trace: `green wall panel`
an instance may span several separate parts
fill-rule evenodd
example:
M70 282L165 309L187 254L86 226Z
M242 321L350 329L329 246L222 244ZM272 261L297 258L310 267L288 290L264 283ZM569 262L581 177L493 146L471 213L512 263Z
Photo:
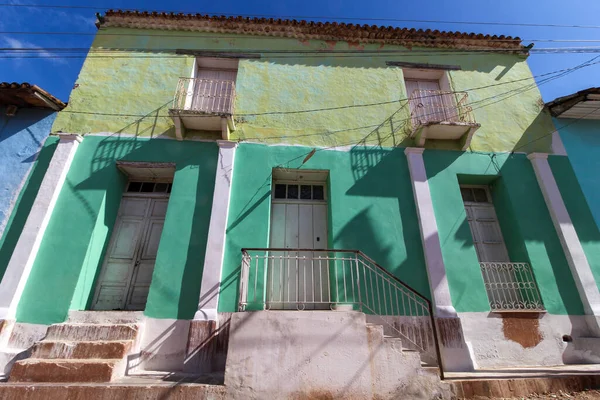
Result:
M453 303L458 312L489 311L489 305L459 188L459 179L465 183L491 184L495 204L510 255L514 262L530 262L536 278L544 304L550 314L583 314L583 308L572 276L530 162L524 154L486 154L428 150L424 156L444 260Z
M388 53L351 56L261 53L259 59L244 59L240 60L236 88L235 112L237 129L231 138L271 144L281 143L317 146L350 145L362 142L390 147L412 145L409 107L402 68L385 66L387 61L457 65L462 69L448 72L453 91L467 91L476 121L482 125L472 140L471 149L481 151L551 151L551 137L547 134L554 129L550 116L542 110L540 93L531 83L532 75L525 58L510 54L434 55L416 47L413 53L401 46L372 44L360 45L343 42L189 32L163 31L157 36L154 30L107 28L99 32L92 45L92 50L102 51L102 57L87 57L66 110L58 115L52 131L85 133L104 132L122 132L145 136L174 135L173 122L168 115L179 78L191 76L194 57L174 54L176 49L234 51L286 50L304 52L308 50L369 51L380 50ZM427 141L426 147L458 149L458 141ZM189 136L215 137L214 133L188 132Z
M0 279L2 278L7 267L15 247L18 241L38 192L40 186L52 157L58 141L58 137L52 136L47 138L40 150L34 165L29 174L25 183L21 189L20 193L9 218L3 234L0 238Z
M549 163L563 199L587 258L597 284L600 289L600 232L593 216L588 202L585 197L579 182L571 165L569 158L562 156L549 156Z
M241 144L237 150L227 232L219 311L228 312L237 310L241 256L240 249L246 247L269 247L272 169L277 167L325 170L329 170L329 248L361 250L382 266L429 298L429 289L408 167L402 148L391 149L355 147L349 151L318 151L305 165L300 164L310 149L305 147L269 146L254 144Z
M94 294L94 288L117 214L121 198L127 179L115 166L116 160L152 162L176 162L176 171L145 314L157 318L192 318L197 307L212 201L218 149L215 143L153 140L114 136L89 136L80 144L51 218L17 311L17 320L21 322L48 324L64 321L69 309L78 310L89 308Z

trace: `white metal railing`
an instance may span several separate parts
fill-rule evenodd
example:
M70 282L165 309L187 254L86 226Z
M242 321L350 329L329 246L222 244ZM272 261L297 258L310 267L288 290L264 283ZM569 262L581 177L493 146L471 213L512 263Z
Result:
M178 84L173 104L173 109L178 110L194 111L203 113L226 114L233 114L233 106L235 95L235 82L227 80L187 78L180 78Z
M434 90L414 90L409 97L409 102L413 127L434 123L475 123L472 107L467 106L468 94L465 92L453 92Z
M384 323L390 326L391 330L410 344L412 348L421 351L435 347L438 364L440 359L437 344L437 335L430 301L358 250L330 250L265 248L261 249L242 249L242 257L238 311L265 310L323 310L338 308L361 311L371 315L379 316ZM393 317L423 317L429 321L429 328L400 329L393 321Z
M491 308L494 311L543 311L544 307L533 273L529 264L525 263L499 262L481 262L480 265Z

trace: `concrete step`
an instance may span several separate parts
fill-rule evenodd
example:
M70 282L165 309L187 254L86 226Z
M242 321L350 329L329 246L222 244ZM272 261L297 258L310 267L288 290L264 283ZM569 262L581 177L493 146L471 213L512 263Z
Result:
M93 324L134 324L142 322L144 318L143 311L70 311L66 323Z
M503 379L478 379L460 380L448 379L444 381L451 385L453 393L457 398L465 399L488 398L517 398L528 397L534 395L537 397L546 394L554 393L555 394L578 392L590 389L596 389L600 387L600 375L580 375L578 376L562 376L527 378Z
M16 362L13 367L10 375L9 382L99 382L109 382L115 377L120 375L119 367L122 360L56 360L34 359L27 359Z
M60 399L119 400L131 399L158 400L172 399L187 400L226 400L226 387L221 385L191 384L180 385L178 382L158 383L151 382L143 385L137 384L49 384L23 383L15 384L7 383L0 385L0 400L37 400Z
M30 353L27 349L23 349L5 348L0 351L0 366L4 366L4 369L0 368L0 374L8 376L11 369L15 362L24 359L28 357Z
M128 340L124 341L44 341L38 342L33 346L31 358L42 359L121 359L125 357L133 345L133 340Z
M135 340L139 329L137 325L133 324L88 324L64 323L51 325L48 329L45 340L50 341L112 341Z

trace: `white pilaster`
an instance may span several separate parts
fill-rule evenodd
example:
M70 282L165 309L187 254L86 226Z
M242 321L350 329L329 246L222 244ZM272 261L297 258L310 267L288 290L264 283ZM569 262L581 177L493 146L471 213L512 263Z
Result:
M0 285L0 319L14 319L17 307L37 254L44 234L61 189L63 185L79 144L82 140L81 136L73 134L60 134L60 139L51 161L41 184L37 195L8 265Z
M433 298L435 316L440 318L457 317L457 313L452 304L446 273L432 201L422 154L424 150L423 148L406 148L405 152L408 161L418 219L428 276Z
M577 234L563 200L547 159L548 155L543 153L533 153L528 156L533 166L537 179L567 260L579 292L586 314L600 317L600 294L591 269Z
M217 310L224 251L232 179L237 143L229 141L218 140L219 150L212 207L201 287L198 309L194 317L195 320L206 320L217 321Z

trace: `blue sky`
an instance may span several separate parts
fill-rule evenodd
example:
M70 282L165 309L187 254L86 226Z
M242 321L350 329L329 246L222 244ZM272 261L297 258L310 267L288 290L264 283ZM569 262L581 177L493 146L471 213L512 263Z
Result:
M113 8L121 8L147 10L165 10L221 14L245 14L290 17L328 17L318 21L335 20L346 22L497 34L520 36L528 44L527 39L570 40L585 40L589 42L537 42L534 48L563 47L600 47L600 29L457 24L453 23L423 23L367 20L375 18L491 22L523 24L600 25L600 0L505 0L501 1L483 0L429 0L424 2L395 0L224 0L207 2L186 0L171 2L152 0L98 0L91 2L68 0L42 1L14 0L0 1L1 4L26 4L100 7L96 9L16 7L0 6L0 48L40 47L45 48L89 48L96 30L94 12ZM47 57L35 59L8 58L7 54L0 55L0 81L10 81L35 83L66 102L83 62L83 58L61 58L51 51L41 53ZM540 88L545 101L593 86L600 86L600 63L544 84ZM528 58L534 76L577 65L599 54L534 54ZM16 32L76 32L84 35L49 35L21 34ZM363 18L356 20L345 20L341 18Z

